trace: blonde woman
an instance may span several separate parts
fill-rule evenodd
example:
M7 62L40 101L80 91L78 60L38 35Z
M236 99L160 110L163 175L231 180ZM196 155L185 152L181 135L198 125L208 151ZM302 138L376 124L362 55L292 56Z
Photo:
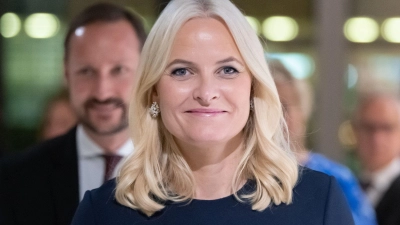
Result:
M118 178L93 191L88 192L76 213L73 224L265 224L305 224L309 225L344 224L353 224L349 208L334 178L323 174L300 168L284 134L285 122L275 85L264 59L263 48L256 35L239 10L229 0L172 0L165 9L152 29L143 49L134 96L131 101L130 122L136 152L125 161Z

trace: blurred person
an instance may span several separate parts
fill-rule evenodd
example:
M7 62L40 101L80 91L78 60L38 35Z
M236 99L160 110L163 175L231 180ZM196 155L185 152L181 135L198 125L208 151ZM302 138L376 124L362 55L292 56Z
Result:
M42 141L50 139L64 134L76 125L77 121L77 117L69 99L69 95L66 90L62 90L51 99L48 103L45 109L43 117L42 122L39 128L39 140Z
M63 135L33 147L23 155L3 162L0 166L0 224L30 224L50 225L59 224L70 224L75 211L86 190L96 188L116 174L114 168L118 167L119 159L130 153L133 149L133 145L129 135L127 119L127 105L134 83L135 76L140 54L146 35L140 19L125 8L107 3L99 3L86 9L72 21L68 30L65 41L64 71L72 106L78 118L79 125Z
M400 151L400 101L397 96L386 93L369 93L365 94L361 94L358 105L354 114L353 125L357 142L356 152L361 163L362 169L360 177L360 181L364 188L367 196L375 208L378 222L379 225L389 225L400 224L400 161L399 157Z
M320 154L309 151L306 146L306 136L307 123L312 112L313 104L313 95L310 85L304 80L295 79L290 72L284 66L280 61L275 60L270 63L271 72L273 76L283 108L287 125L292 148L295 152L300 164L317 171L323 172L336 178L340 186L343 191L350 206L354 220L356 225L373 225L377 224L373 208L368 201L359 185L357 179L347 167L335 162Z
M263 48L256 34L240 11L229 0L172 0L161 14L151 31L144 47L138 71L138 79L130 108L130 122L135 151L125 162L117 179L108 182L100 188L86 193L76 213L72 224L98 225L115 224L231 224L266 224L349 225L354 224L349 207L335 179L322 173L299 167L295 157L284 137L284 120L278 94L264 58Z

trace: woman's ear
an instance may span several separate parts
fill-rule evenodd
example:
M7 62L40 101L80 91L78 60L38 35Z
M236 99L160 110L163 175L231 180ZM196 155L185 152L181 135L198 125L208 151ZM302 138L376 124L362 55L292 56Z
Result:
M158 91L157 93L157 88L155 85L152 90L151 99L152 102L158 102L159 100Z

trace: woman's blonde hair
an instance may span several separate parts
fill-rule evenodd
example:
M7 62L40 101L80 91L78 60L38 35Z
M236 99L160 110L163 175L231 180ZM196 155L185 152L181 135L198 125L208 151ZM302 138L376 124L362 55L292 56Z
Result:
M292 203L292 190L297 181L298 175L298 164L284 136L286 127L279 99L275 85L264 58L263 48L256 34L240 11L229 0L172 0L164 10L151 30L142 52L134 96L131 100L129 117L132 136L135 147L134 153L126 159L117 179L116 196L117 201L123 205L141 211L149 216L163 208L166 201L187 201L194 198L195 188L193 175L191 170L181 153L171 134L164 126L161 118L154 119L150 116L148 109L152 102L152 94L155 86L166 68L175 36L184 23L191 19L198 18L216 18L224 22L230 31L243 58L253 77L252 88L252 98L254 102L254 107L243 130L245 135L243 156L237 168L232 185L233 192L239 188L240 183L245 179L254 180L256 187L255 192L241 196L234 195L240 201L250 201L254 210L264 210L271 204Z

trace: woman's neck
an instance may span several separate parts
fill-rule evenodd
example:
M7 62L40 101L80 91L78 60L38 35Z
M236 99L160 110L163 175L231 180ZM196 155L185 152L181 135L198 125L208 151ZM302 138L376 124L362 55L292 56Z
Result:
M195 198L208 200L217 199L231 195L236 190L232 190L232 183L237 168L243 155L243 149L242 138L240 134L240 137L236 137L227 143L220 145L213 145L212 147L202 148L192 146L184 145L185 147L181 146L183 154L185 158L192 170L194 176L196 188Z
M216 199L228 196L233 193L232 186L232 182L234 178L234 174L240 161L241 155L243 154L237 154L241 152L239 148L238 151L233 152L225 158L218 162L213 164L203 165L192 171L194 176L196 184L196 190L195 199Z

